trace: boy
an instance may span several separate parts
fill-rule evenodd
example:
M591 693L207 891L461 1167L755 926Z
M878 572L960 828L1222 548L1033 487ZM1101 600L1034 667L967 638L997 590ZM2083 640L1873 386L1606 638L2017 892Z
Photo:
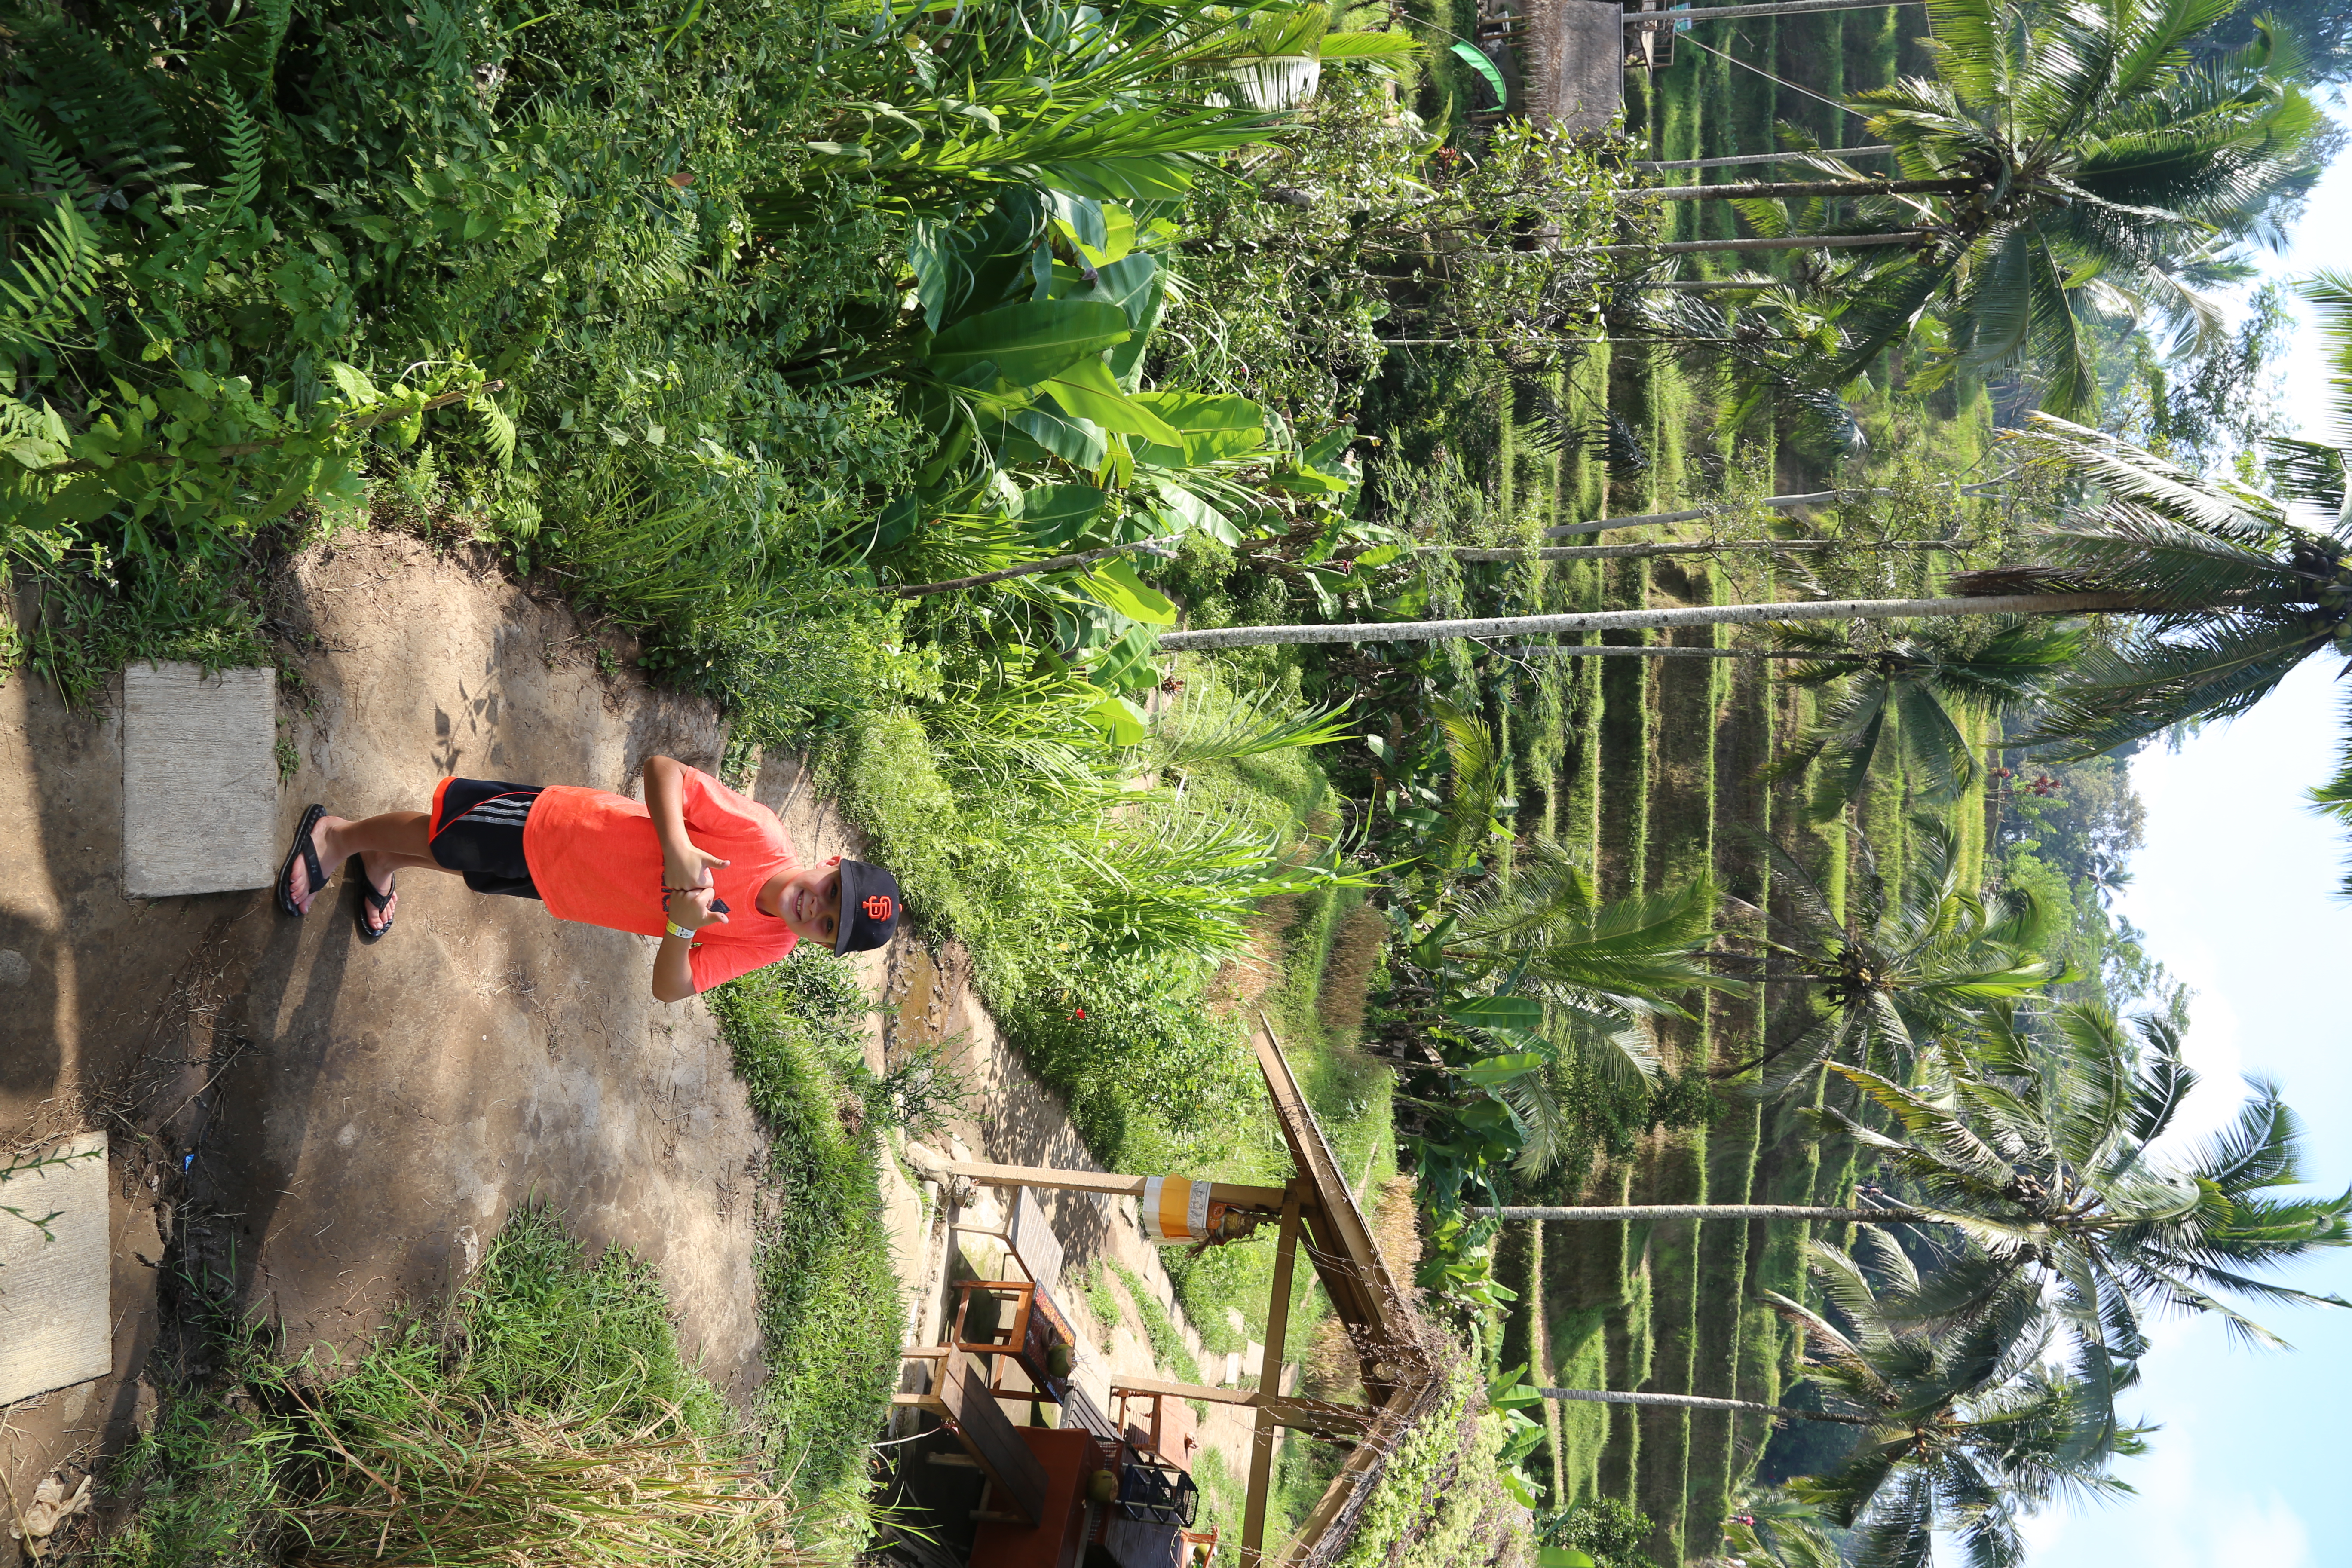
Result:
M446 778L436 788L430 812L392 812L356 821L328 816L317 804L307 808L276 883L278 907L289 915L304 916L325 882L323 864L359 857L362 896L356 918L362 942L376 942L392 930L397 870L415 866L461 874L471 890L541 899L555 917L663 938L651 977L655 998L672 1004L787 955L801 940L822 942L836 953L879 947L895 932L901 897L894 877L884 868L835 857L822 867L799 867L775 814L674 759L654 755L644 765L645 803L599 790Z

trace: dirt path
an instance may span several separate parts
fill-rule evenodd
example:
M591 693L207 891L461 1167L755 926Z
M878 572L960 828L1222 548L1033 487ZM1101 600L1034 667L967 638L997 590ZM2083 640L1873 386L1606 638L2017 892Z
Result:
M121 1446L155 1396L142 1372L170 1313L201 1295L270 1312L293 1349L350 1345L396 1305L446 1289L519 1203L551 1203L593 1247L617 1242L652 1263L669 1291L688 1351L739 1400L761 1380L752 1279L751 1173L764 1148L707 1009L650 999L650 940L556 922L527 901L474 897L452 878L404 875L396 932L373 948L357 942L346 880L302 922L280 917L264 891L134 902L121 896L121 741L115 712L71 713L35 679L0 685L0 1148L100 1126L111 1134L114 1374L0 1411L0 1477L18 1498L59 1462ZM626 669L628 647L491 573L401 536L376 533L294 561L274 618L293 647L281 682L281 732L299 759L280 796L283 837L310 800L350 816L422 805L445 773L636 790L644 758L660 752L715 768L724 736L709 705L653 689ZM895 1004L874 1027L875 1065L898 1040L952 1036L977 1093L958 1134L990 1159L1090 1164L1056 1102L1000 1044L951 949L945 973L905 937L865 964L870 993ZM1166 1275L1131 1218L1081 1202L1056 1208L1073 1280L1098 1257L1118 1258L1169 1300ZM772 759L754 785L809 857L857 847L790 760ZM1099 1337L1107 1371L1149 1369L1150 1344L1130 1310ZM913 1188L886 1172L905 1269L929 1225ZM1210 1436L1241 1457L1245 1428Z

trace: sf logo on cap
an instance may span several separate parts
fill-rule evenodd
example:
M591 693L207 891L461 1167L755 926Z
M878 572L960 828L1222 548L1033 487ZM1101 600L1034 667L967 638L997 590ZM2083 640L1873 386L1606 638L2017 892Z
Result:
M877 921L886 921L891 917L895 907L893 900L886 895L875 894L864 900L861 907L868 917Z

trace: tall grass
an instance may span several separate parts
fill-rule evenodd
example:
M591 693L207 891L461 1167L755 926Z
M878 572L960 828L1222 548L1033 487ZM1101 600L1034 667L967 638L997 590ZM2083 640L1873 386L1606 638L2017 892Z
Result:
M733 1567L815 1561L797 1543L806 1511L763 1473L754 1445L718 1393L681 1359L661 1288L649 1268L616 1249L592 1262L551 1211L520 1211L494 1240L478 1275L437 1312L413 1314L377 1336L348 1368L314 1354L287 1362L250 1322L226 1325L219 1378L169 1394L153 1426L119 1461L111 1488L133 1500L127 1518L97 1550L98 1561L122 1568L189 1568L286 1561L483 1568L555 1568L559 1564Z
M813 1533L833 1545L861 1547L867 1522L866 1445L886 1421L905 1323L879 1194L880 1124L889 1112L885 1087L864 1068L857 1026L867 1005L847 966L823 953L807 952L713 991L709 1001L771 1143L763 1170L756 1268L762 1352L770 1374L757 1415L772 1444L771 1460L814 1514Z

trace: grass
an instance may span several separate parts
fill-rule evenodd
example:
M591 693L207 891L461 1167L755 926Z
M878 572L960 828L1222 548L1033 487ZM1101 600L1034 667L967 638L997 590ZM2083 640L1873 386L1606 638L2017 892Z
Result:
M1179 1380L1201 1385L1207 1380L1171 1315L1139 1277L1123 1264L1113 1260L1106 1266L1117 1275L1145 1329L1157 1364L1175 1370Z
M217 1317L182 1329L210 1332L222 1361L216 1376L168 1390L153 1424L117 1462L109 1489L128 1500L128 1514L87 1557L113 1568L193 1568L286 1560L551 1568L556 1564L720 1565L810 1560L782 1549L808 1522L803 1509L761 1476L756 1436L680 1356L662 1289L650 1268L616 1249L590 1259L551 1210L520 1210L491 1243L478 1274L436 1310L419 1311L377 1334L350 1366L277 1357L256 1322Z
M771 1145L760 1176L761 1197L756 1269L763 1354L771 1374L757 1414L778 1468L792 1477L793 1491L842 1538L860 1537L865 1525L866 1445L886 1421L905 1324L898 1284L891 1268L878 1188L879 1122L886 1109L863 1062L856 1026L868 1006L847 966L823 953L808 952L716 990L710 1003Z

